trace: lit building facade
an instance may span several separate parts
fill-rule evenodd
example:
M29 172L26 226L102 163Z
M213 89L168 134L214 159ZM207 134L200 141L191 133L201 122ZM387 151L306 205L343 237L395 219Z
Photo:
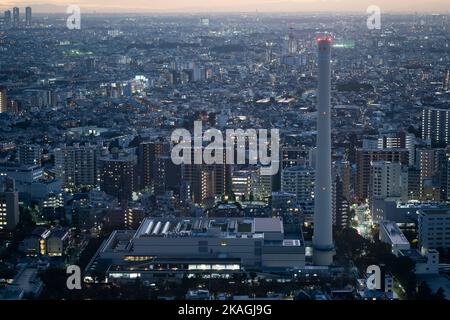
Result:
M162 275L168 278L181 278L186 275L199 273L205 275L226 277L234 273L246 270L267 271L297 269L305 266L305 249L300 230L296 235L286 236L282 220L270 218L256 218L252 219L236 218L160 219L146 218L139 227L137 231L114 231L111 235L101 246L87 268L85 274L85 281L95 281L93 275L99 272L104 274L107 280L112 281L120 279L125 280L136 278L152 278L157 275Z

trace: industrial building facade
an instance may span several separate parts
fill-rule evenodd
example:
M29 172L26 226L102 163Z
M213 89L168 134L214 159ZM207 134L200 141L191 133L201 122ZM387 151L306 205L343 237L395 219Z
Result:
M114 231L108 239L103 243L94 257L85 270L85 281L96 281L94 275L103 274L106 281L112 281L120 279L167 277L179 278L197 273L214 275L227 277L236 272L253 271L283 271L301 268L305 266L305 247L301 233L285 235L283 220L270 218L214 218L166 219L146 218L139 227L137 231Z

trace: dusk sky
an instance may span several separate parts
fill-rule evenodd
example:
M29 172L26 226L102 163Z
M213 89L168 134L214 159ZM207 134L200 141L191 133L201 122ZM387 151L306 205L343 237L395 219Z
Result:
M384 12L450 12L450 0L278 0L164 0L134 0L130 1L116 0L1 0L0 9L3 10L15 6L24 7L29 5L33 7L35 12L57 12L65 11L66 6L70 4L77 4L84 10L90 12L94 11L103 12L215 12L238 11L253 12L257 10L260 12L309 12L313 11L336 12L348 11L365 13L367 7L371 5L379 5Z

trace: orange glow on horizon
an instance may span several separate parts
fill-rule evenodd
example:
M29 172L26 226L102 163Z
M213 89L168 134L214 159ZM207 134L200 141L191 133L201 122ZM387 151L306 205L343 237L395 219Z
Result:
M365 15L367 7L373 4L373 0L330 0L326 1L320 0L135 0L127 2L119 0L1 0L0 10L10 9L15 6L21 8L32 6L35 12L64 12L67 5L76 4L84 10L90 12L94 11L105 12L139 12L143 13L148 12L258 12L358 12ZM450 1L446 0L378 0L377 5L385 12L438 12L443 13L450 12Z

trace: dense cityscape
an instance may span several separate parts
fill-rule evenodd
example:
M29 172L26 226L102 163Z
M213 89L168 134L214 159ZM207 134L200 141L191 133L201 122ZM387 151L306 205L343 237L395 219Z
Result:
M36 14L32 7L7 9L0 18L0 300L90 299L211 300L449 300L450 289L450 14L383 14L381 28L368 28L366 14L269 14L265 13L193 14L82 14L80 28L71 28L66 14ZM279 158L279 169L271 175L264 173L268 163L253 160L252 151L244 150L245 162L175 163L173 149L180 142L172 133L179 128L195 135L197 124L201 124L200 134L206 133L192 152L208 152L206 132L247 130L245 141L225 150L221 157L231 157L252 143L251 131L279 129L279 151L268 141L272 162ZM72 271L81 271L81 280L71 282Z

